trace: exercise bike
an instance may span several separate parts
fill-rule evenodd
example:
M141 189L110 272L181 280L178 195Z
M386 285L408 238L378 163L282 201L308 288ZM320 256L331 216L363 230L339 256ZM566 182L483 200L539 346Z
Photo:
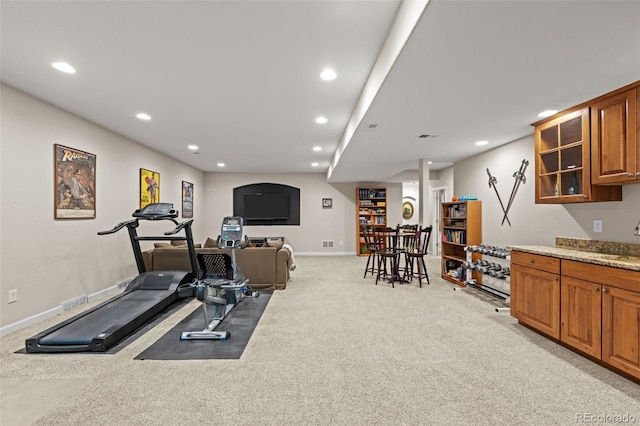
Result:
M243 218L238 216L224 218L221 227L221 234L218 238L217 247L229 249L231 254L221 253L198 253L197 256L200 272L195 288L196 298L202 302L205 322L205 328L200 331L186 331L181 334L181 340L225 340L230 338L230 332L215 330L229 312L243 300L246 296L257 297L260 292L248 290L248 280L243 275L236 262L235 255L235 250L240 249L247 245L245 236L243 241Z

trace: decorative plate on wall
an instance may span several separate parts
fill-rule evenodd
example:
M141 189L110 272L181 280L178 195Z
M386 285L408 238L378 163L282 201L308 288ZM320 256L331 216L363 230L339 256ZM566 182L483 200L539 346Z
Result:
M414 213L414 207L412 203L408 201L405 201L402 206L402 215L404 219L408 220L412 218Z

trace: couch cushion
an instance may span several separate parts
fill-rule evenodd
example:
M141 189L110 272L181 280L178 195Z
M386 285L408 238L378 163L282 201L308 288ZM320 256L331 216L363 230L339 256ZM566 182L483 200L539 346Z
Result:
M217 242L211 238L209 236L205 242L204 247L207 248L216 248L217 246Z
M169 248L173 247L172 244L163 242L156 242L155 244L154 242L154 247L157 248Z
M272 284L277 282L276 272L277 252L276 248L270 247L255 248L247 247L249 248L235 250L236 260L244 276L249 280L249 284ZM153 250L152 261L152 270L181 270L188 271L191 269L189 260L188 251L174 248L158 248ZM229 249L207 248L201 248L196 250L197 253L203 252L208 253L225 252L223 253L231 254Z
M279 250L283 247L284 243L283 241L268 241L267 244L269 247L273 247Z

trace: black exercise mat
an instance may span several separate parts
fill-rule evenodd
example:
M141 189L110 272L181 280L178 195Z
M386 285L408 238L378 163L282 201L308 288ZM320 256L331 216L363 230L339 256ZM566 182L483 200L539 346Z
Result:
M51 352L46 354L76 354L80 353L87 354L115 354L124 348L158 324L179 310L190 302L193 298L187 298L183 299L180 299L169 306L157 314L149 321L124 338L122 340L105 351L71 352ZM14 353L27 354L31 354L23 348Z
M181 341L180 338L183 332L190 331L200 331L206 328L202 306L198 308L148 348L138 355L135 359L148 360L179 360L202 359L239 359L245 348L268 303L273 291L260 291L260 295L256 297L246 297L232 310L225 317L216 330L230 332L230 337L226 340L193 340Z

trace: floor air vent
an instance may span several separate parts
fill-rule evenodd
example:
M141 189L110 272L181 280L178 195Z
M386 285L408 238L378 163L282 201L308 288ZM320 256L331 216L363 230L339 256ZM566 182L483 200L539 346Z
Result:
M323 240L322 243L322 248L334 248L334 240Z
M67 301L63 302L62 305L63 311L66 311L73 308L86 303L88 302L88 295L84 295L77 298Z

